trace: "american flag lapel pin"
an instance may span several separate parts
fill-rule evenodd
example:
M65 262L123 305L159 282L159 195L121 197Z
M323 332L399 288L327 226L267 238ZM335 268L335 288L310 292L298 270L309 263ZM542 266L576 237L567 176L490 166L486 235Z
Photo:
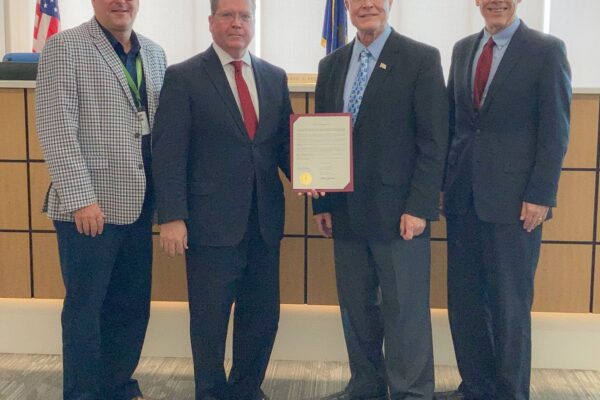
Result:
M381 69L386 70L387 70L387 65L385 63L381 62L379 66Z

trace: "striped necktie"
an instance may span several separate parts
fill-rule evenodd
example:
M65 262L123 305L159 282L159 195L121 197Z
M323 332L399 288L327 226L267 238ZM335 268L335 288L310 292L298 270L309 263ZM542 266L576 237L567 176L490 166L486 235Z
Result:
M368 80L368 70L370 53L367 49L363 49L359 56L360 67L354 82L352 88L349 98L348 108L352 116L353 125L355 124L362 100L363 96Z

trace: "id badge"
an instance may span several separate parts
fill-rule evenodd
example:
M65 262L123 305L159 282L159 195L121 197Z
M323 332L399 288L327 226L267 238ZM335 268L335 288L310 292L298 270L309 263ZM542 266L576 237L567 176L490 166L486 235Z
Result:
M150 126L147 115L145 111L141 111L136 114L138 114L138 118L140 121L142 125L142 135L147 135L151 133Z

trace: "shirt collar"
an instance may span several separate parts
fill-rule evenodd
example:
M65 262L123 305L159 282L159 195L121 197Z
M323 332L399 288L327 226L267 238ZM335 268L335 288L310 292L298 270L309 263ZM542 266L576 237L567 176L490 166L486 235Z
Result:
M492 35L484 28L484 33L482 41L485 43L492 37L496 46L502 48L508 44L519 27L520 25L520 20L517 16L514 21L507 27L494 35Z
M119 54L126 54L122 45L115 37L111 32L106 29L96 20L98 24L104 33L107 39L115 51ZM133 30L130 38L131 42L131 46L129 54L136 56L139 52L141 48L141 45L137 36Z
M232 57L228 53L215 43L213 41L212 45L223 67L224 66L229 64L233 61L237 61ZM252 62L250 53L247 49L244 54L240 59L242 61L248 66L252 67Z
M353 54L357 59L362 49L367 49L375 61L378 60L380 55L387 40L391 33L391 29L390 25L386 25L384 31L368 46L366 46L358 39L358 35L354 41Z

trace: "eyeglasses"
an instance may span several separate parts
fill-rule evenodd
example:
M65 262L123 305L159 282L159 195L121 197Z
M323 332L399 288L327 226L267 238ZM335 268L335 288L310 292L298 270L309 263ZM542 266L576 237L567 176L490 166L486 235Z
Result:
M226 11L222 12L218 12L214 14L214 15L220 19L225 22L230 23L234 21L238 18L239 18L241 22L248 23L252 21L253 19L253 15L249 13L237 13Z

